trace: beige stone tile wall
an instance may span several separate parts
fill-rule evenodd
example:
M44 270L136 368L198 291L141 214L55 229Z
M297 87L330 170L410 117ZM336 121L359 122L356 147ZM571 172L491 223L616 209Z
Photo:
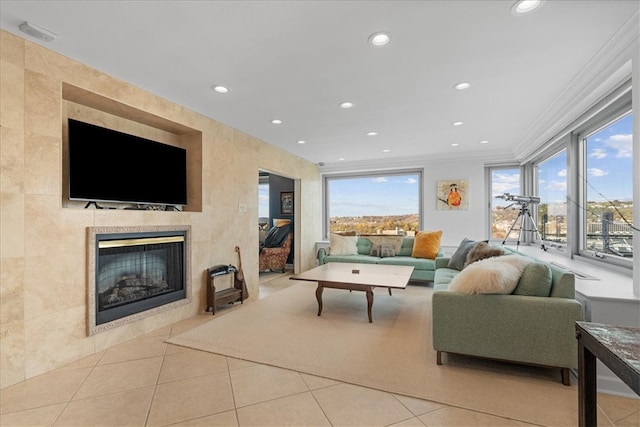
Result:
M296 265L304 269L314 266L315 244L321 233L321 180L316 165L215 121L9 33L0 30L0 371L0 389L191 316L204 310L206 292L204 271L213 264L238 262L234 247L240 245L244 272L252 299L258 295L258 170L263 169L300 181L300 191L295 200L300 209ZM113 102L114 107L127 106L124 110L141 112L196 131L198 136L182 135L179 143L198 148L196 157L189 160L191 181L196 181L196 211L168 212L83 209L64 200L63 123L67 113L62 89L71 85ZM87 258L86 228L93 226L185 225L192 227L192 303L89 337L86 332ZM238 204L247 205L247 212L239 212ZM141 118L128 116L136 122Z

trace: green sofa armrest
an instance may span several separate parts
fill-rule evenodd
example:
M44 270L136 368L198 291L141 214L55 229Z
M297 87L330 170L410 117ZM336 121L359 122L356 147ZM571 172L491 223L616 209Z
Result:
M469 295L445 291L437 291L433 293L432 312L433 319L432 328L434 349L440 351L566 368L577 368L577 341L575 337L575 322L582 320L582 306L576 299L511 295Z
M317 257L319 264L320 265L326 264L325 263L325 259L327 255L326 249L324 248L319 248L318 250Z
M441 268L447 268L450 259L449 257L439 256L435 259L435 267L436 269Z

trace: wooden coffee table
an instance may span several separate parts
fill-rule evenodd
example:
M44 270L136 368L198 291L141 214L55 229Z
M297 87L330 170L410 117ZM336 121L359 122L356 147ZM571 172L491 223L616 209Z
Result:
M379 287L388 289L391 296L391 289L405 289L415 267L407 266L352 263L330 262L289 278L293 280L297 280L317 282L316 296L318 303L318 316L320 316L323 308L322 295L324 288L329 288L362 291L366 293L369 323L372 323L373 289Z

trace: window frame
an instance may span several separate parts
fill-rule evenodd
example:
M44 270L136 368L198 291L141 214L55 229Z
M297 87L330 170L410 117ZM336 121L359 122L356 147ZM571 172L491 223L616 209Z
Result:
M605 264L628 269L633 269L633 257L626 258L594 250L588 249L586 239L587 215L587 185L582 177L586 177L588 156L586 140L594 134L629 115L634 113L631 104L631 94L629 91L628 96L624 96L608 108L576 129L573 133L572 143L579 159L579 169L577 179L578 198L577 196L578 206L575 210L575 218L580 227L576 230L576 242L573 254L577 256L594 262L598 264Z
M414 174L418 176L418 227L422 230L424 223L424 168L409 168L407 169L378 170L344 173L334 173L322 175L322 196L323 236L326 241L329 237L330 222L329 201L329 182L333 180L361 178L373 178Z
M574 258L610 269L628 273L633 270L634 257L626 258L610 254L603 254L586 248L586 211L580 207L587 204L584 179L587 165L587 158L585 138L619 120L628 114L634 114L632 103L631 80L629 79L613 90L539 148L534 156L521 160L521 186L522 196L537 196L539 180L538 182L537 166L566 148L567 155L567 241L566 245L542 241L546 249L569 258ZM487 165L487 196L491 198L491 175L493 170L506 167ZM488 235L492 236L491 200L488 204ZM532 211L538 227L538 208ZM531 242L532 232L524 239L526 244ZM512 244L514 240L510 239L506 241ZM634 188L631 196L638 191ZM638 199L632 201L638 204Z

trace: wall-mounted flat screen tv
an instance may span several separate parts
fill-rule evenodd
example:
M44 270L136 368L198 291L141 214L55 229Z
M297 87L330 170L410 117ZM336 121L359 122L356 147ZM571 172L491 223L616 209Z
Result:
M181 148L75 120L69 118L68 123L69 139L69 198L73 200L119 202L141 204L172 205L187 205L187 173L186 150Z

